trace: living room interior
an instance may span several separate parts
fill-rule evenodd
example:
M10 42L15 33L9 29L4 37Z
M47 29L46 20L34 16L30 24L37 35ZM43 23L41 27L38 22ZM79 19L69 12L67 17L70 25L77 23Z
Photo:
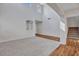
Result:
M0 56L79 56L79 25L79 3L0 3L0 29L1 27L0 32Z

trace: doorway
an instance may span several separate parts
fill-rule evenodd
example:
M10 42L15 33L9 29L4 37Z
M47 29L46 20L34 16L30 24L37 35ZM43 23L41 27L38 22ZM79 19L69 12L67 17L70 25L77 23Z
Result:
M36 34L38 34L42 33L42 21L35 20L37 21L35 21L36 25Z

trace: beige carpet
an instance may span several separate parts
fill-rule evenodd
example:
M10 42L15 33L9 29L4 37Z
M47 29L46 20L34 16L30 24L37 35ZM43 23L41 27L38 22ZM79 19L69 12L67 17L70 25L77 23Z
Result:
M28 38L16 40L5 42L0 43L0 56L45 56L49 55L52 51L58 47L60 43L52 40L49 40L41 38L35 37L31 37L33 38L30 38L26 39Z

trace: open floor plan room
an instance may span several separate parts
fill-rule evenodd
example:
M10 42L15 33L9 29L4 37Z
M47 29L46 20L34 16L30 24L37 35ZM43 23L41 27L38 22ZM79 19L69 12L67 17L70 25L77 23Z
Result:
M69 3L0 3L0 56L79 56L79 3L71 3L73 4Z

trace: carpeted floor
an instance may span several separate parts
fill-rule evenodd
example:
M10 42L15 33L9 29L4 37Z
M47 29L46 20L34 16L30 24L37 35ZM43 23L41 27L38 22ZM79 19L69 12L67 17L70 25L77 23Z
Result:
M33 37L31 38L30 38L26 39L28 38L18 40L14 40L6 42L1 42L0 45L0 56L45 56L49 55L52 51L58 47L60 43L52 40L49 40L37 37Z

